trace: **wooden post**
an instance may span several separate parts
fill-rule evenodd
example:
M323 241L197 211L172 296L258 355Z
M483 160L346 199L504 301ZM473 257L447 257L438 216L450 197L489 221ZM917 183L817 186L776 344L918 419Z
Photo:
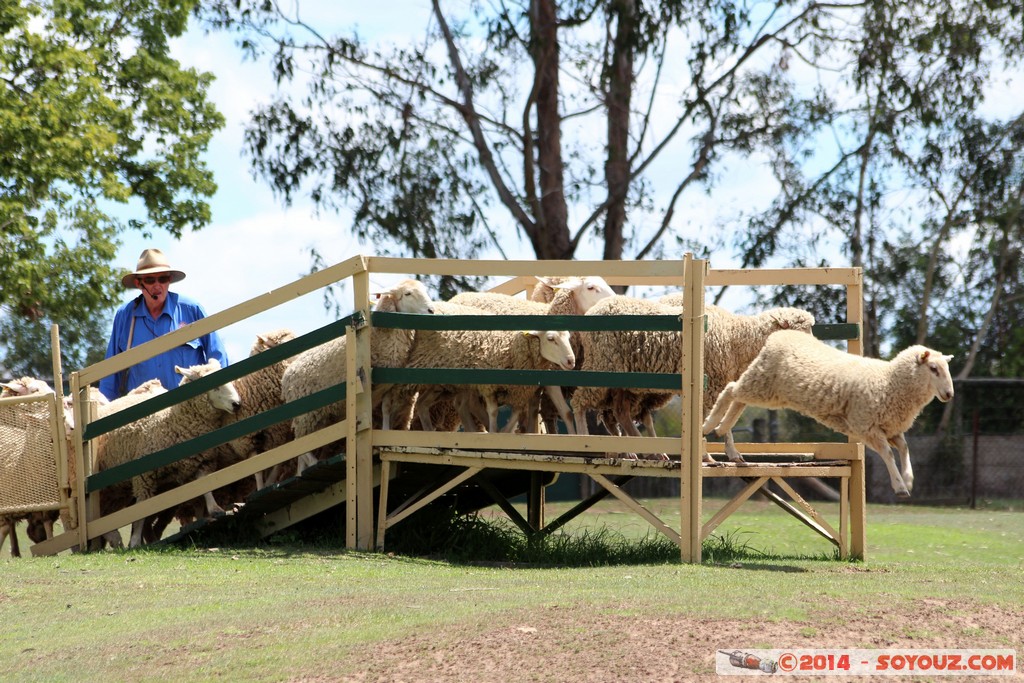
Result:
M355 335L354 356L350 356L355 371L348 375L348 407L349 437L346 447L346 460L355 465L355 510L347 512L350 523L354 517L355 525L348 524L350 540L355 533L353 547L362 550L373 550L375 536L374 517L373 481L371 353L372 333L369 303L370 299L369 274L365 269L353 275L354 310L362 312L365 324L354 330L350 336Z
M851 473L849 489L850 537L850 554L853 559L866 560L866 488L864 459L865 455L864 445L858 442L856 450L856 459L851 462ZM858 323L858 338L848 341L848 353L863 355L864 324L863 303L862 268L855 268L855 283L847 285L847 322Z
M682 562L701 563L702 472L701 467L704 450L704 441L702 433L703 403L704 277L707 271L707 260L694 260L692 254L686 253L683 261L685 301L682 324L681 352L682 388L681 412L680 517L680 549Z

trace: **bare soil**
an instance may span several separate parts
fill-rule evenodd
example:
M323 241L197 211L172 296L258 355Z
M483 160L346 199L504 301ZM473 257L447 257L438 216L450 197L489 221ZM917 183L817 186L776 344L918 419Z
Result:
M758 622L701 618L690 615L650 618L593 613L557 608L527 612L503 623L493 623L473 633L441 630L375 645L372 668L358 675L341 678L327 676L323 680L410 682L416 681L453 682L555 681L564 683L722 680L715 672L715 651L769 648L834 649L862 648L867 649L1015 649L1019 658L1024 652L1024 610L931 599L919 602L910 613L883 608L866 616L853 614L836 601L806 621L776 620ZM850 676L851 681L895 681L910 677L892 676ZM830 674L818 680L839 681L844 677ZM999 680L1024 680L1024 673ZM974 675L966 680L988 680ZM937 679L914 677L915 681Z

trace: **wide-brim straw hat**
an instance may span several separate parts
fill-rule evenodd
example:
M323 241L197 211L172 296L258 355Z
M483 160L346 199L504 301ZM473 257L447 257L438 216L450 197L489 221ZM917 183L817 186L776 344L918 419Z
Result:
M182 281L186 276L184 272L171 268L166 257L160 249L144 249L139 258L136 269L122 277L122 285L127 288L132 288L136 286L135 279L146 275L161 274L165 273L169 275L172 283Z

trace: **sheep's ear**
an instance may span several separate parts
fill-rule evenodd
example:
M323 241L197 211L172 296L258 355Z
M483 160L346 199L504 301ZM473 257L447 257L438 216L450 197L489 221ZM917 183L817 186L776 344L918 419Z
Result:
M174 370L176 374L185 375L186 375L186 369L181 367L177 365L175 365Z
M530 331L521 331L524 336L530 337L530 336L539 338L541 333L537 331L533 330L528 330Z
M930 350L926 350L921 352L918 358L918 364L921 365L927 362L930 356Z
M942 357L944 361L948 362L950 361L955 357L952 355L943 355Z
M390 292L376 295L378 300L375 309L376 311L389 312L397 312L397 306L395 298Z

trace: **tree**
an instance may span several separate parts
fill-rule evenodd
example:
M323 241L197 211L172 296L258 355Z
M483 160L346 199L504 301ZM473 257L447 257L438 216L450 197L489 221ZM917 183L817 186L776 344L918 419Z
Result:
M141 3L128 0L45 0L4 4L0 11L0 147L5 153L0 174L0 249L5 256L0 272L0 317L9 318L5 330L23 329L23 323L34 323L48 335L50 320L78 328L71 336L95 343L92 323L116 301L118 277L112 265L120 234L131 228L147 233L163 229L177 239L185 229L199 229L211 220L205 199L217 189L201 155L224 119L206 99L211 75L184 68L169 55L169 40L184 33L197 2ZM17 358L7 360L9 371L20 371Z
M1011 178L1024 157L1021 109L1004 119L986 112L986 93L1004 87L1001 83L1020 61L1024 38L1021 29L1022 8L1019 3L964 0L948 3L868 1L849 14L848 22L823 25L806 47L792 49L791 60L815 65L817 79L801 79L781 69L743 84L758 105L736 123L746 130L751 115L761 117L760 135L751 150L768 149L781 191L769 210L751 217L751 230L737 239L745 265L760 266L773 257L795 265L834 262L835 256L821 256L827 250L865 269L865 349L874 356L882 352L883 343L924 343L942 329L942 319L955 319L957 309L972 309L976 295L991 302L1002 282L989 267L960 270L960 256L990 244L993 219L1004 212L1006 193L997 187ZM979 287L956 290L962 275ZM1013 237L1004 246L1018 250L1023 242Z
M304 21L300 6L249 0L219 0L208 16L213 27L236 30L249 57L268 58L279 83L305 88L300 95L282 95L255 113L246 137L253 167L286 203L307 193L321 210L354 209L356 233L386 253L431 257L473 257L488 249L503 253L495 235L516 232L538 258L656 258L688 248L712 258L731 248L745 266L856 265L866 269L866 352L877 356L908 323L935 332L929 322L953 315L936 286L956 281L955 259L944 256L986 222L991 202L956 201L961 188L973 201L991 176L969 173L970 161L985 149L1018 156L1014 122L985 114L986 94L1018 65L1022 50L1021 5L1013 0L780 2L757 3L614 0L538 0L468 5L473 11L457 16L434 0L424 35L402 45L382 45ZM779 192L769 206L740 206L719 233L704 225L687 234L685 203L700 189L712 192L725 175L753 162L772 170ZM838 315L835 292L785 292L776 295L832 318ZM914 244L926 245L927 259L891 257ZM916 314L892 284L918 292Z
M501 4L465 16L451 17L438 0L431 3L430 26L421 42L392 46L367 44L356 32L334 35L302 19L301 7L248 0L223 0L210 13L211 26L239 31L241 46L254 58L268 57L279 83L305 86L304 95L281 96L255 113L246 137L254 168L288 204L297 194L308 194L321 210L354 209L356 233L386 253L428 257L473 257L487 250L504 251L496 236L514 230L539 259L570 259L583 254L608 259L658 257L666 235L680 236L676 209L687 190L714 181L710 169L720 150L738 143L721 135L718 124L727 112L746 107L736 92L740 77L771 57L766 53L790 41L821 12L816 3L777 5L765 19L727 1L646 3L635 0L540 0Z

